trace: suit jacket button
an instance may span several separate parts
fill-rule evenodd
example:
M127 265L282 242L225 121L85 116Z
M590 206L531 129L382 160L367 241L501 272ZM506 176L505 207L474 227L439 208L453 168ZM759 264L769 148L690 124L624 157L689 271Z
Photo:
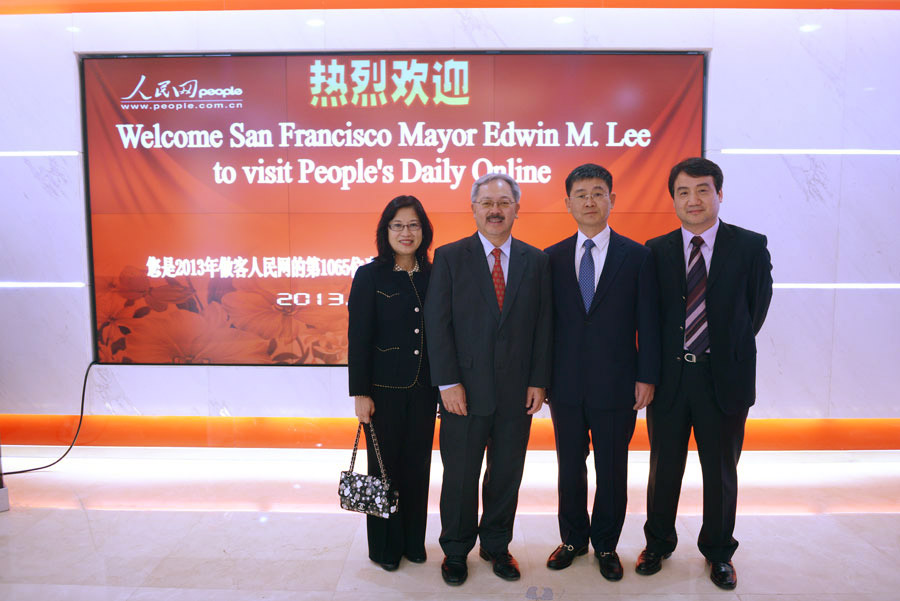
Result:
M675 357L677 361L681 361L681 356L677 356Z
M419 307L415 307L414 310L415 312L419 312L420 311Z
M414 351L414 355L419 355L420 353L421 352L417 349L415 350Z
M418 334L420 331L417 327L414 331L415 334Z
M683 331L684 329L684 327L683 326L679 326L679 329Z

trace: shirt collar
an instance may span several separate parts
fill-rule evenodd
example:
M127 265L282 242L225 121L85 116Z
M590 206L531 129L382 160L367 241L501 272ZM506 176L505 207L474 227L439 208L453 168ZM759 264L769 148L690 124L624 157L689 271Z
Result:
M708 248L713 249L718 228L720 222L717 220L715 224L700 234L699 235L701 237ZM682 229L683 246L686 253L689 246L690 248L692 238L697 234L688 231L682 226L681 231Z
M607 246L608 246L610 238L610 229L608 224L603 230L593 237L591 239L599 250ZM582 248L585 241L589 238L579 229L577 232L576 249Z
M480 232L477 232L484 249L485 255L490 255L494 248L497 247L485 237ZM512 236L509 236L505 242L499 247L504 255L509 257L510 253Z

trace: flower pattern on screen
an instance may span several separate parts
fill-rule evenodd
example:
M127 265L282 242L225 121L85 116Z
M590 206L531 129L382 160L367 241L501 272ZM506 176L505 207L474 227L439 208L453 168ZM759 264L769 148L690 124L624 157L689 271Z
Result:
M334 298L346 299L350 283L343 277L340 289L331 298L302 293L299 303L279 303L291 285L290 279L277 280L256 278L229 280L185 276L154 279L147 277L145 269L127 266L115 277L96 277L96 338L99 360L104 363L199 364L343 364L347 359L346 308L328 304Z

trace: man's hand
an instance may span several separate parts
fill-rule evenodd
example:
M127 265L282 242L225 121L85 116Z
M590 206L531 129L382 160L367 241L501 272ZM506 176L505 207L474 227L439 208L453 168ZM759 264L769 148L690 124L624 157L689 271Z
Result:
M467 409L465 389L462 384L458 384L450 388L440 391L443 407L451 413L464 416L467 415Z
M545 388L533 387L528 386L526 394L526 407L528 410L527 412L530 416L536 413L540 410L545 398Z
M641 382L635 382L635 399L636 401L633 409L637 411L646 407L652 402L654 395L655 385Z
M360 423L369 424L371 421L371 417L375 411L374 401L368 396L355 396L355 413Z

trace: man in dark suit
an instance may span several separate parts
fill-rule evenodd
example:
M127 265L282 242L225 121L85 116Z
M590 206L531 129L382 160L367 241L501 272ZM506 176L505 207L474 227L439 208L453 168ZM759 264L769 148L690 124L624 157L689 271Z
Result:
M549 399L555 435L558 461L559 526L562 543L550 556L546 564L552 569L568 568L575 557L586 553L589 540L598 559L601 573L608 580L621 580L623 571L616 549L624 521L627 498L627 451L635 426L637 412L652 401L660 363L658 294L656 276L650 249L611 230L606 223L615 202L612 175L603 167L588 163L573 170L566 179L566 206L579 228L576 234L546 249L551 261L554 306L553 366ZM592 445L597 485L590 519L587 510L587 458Z
M755 401L756 353L755 337L763 324L772 295L771 263L765 236L719 221L718 212L722 197L723 172L715 163L703 158L688 158L672 168L667 185L683 227L647 242L655 258L661 298L662 338L662 369L654 403L648 410L648 428L651 448L645 531L647 544L635 568L642 575L655 574L677 545L675 520L691 429L697 443L703 481L703 522L697 544L711 566L710 578L719 588L735 589L737 578L731 558L739 543L733 537L737 498L737 469L748 411Z
M425 310L426 332L433 384L441 387L440 448L444 471L440 503L441 525L440 543L446 556L442 564L442 576L449 585L461 585L467 577L466 557L479 537L481 557L492 562L494 574L511 581L520 577L517 561L508 553L532 417L542 406L550 374L551 303L549 258L539 250L510 237L519 206L519 185L506 174L488 174L477 180L471 189L472 208L478 232L436 250ZM478 481L486 448L487 460L482 489L482 518L478 523Z

